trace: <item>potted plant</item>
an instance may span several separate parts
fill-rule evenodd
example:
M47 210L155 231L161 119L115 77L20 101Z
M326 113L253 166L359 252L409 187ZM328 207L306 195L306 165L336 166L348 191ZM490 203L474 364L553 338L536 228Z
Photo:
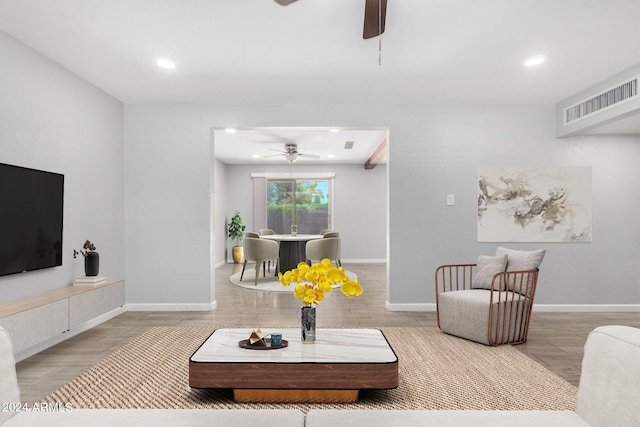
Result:
M243 258L243 248L240 244L240 240L244 237L246 227L243 223L239 212L237 210L232 218L228 226L228 236L231 238L236 240L236 245L232 249L232 254L234 263L238 263L242 262Z

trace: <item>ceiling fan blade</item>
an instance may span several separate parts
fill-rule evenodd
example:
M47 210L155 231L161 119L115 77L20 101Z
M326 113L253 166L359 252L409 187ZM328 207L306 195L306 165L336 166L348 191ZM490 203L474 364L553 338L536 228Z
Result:
M274 0L274 1L282 6L286 6L298 0Z
M381 35L385 30L387 0L366 0L364 19L363 38L366 39L372 38Z
M322 157L319 155L304 153L298 153L298 156L300 156L311 159L319 159Z

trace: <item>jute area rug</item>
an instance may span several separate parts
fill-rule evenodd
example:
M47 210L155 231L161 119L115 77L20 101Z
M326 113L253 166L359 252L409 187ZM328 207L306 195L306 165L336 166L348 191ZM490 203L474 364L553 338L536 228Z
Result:
M446 335L435 328L382 328L384 334L399 358L399 387L393 390L363 391L359 402L347 404L234 403L229 390L192 390L188 384L188 361L190 356L215 328L207 327L159 327L150 329L72 381L45 398L43 402L50 403L71 404L73 408L208 408L231 409L299 409L306 413L309 409L380 409L571 410L575 409L577 388L510 346L489 347Z

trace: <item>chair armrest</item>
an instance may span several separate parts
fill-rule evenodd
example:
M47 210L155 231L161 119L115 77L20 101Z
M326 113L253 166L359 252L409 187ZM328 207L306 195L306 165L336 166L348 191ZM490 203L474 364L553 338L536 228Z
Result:
M533 300L537 284L539 269L534 270L529 270L505 272L497 273L492 279L491 290L499 292L509 291L526 296Z
M444 292L459 290L471 289L471 285L473 277L473 268L477 264L450 264L438 266L435 272L436 300L439 293Z

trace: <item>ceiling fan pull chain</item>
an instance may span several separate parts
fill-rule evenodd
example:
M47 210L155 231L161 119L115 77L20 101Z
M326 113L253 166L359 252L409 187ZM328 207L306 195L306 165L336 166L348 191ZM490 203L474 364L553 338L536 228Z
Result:
M378 38L379 38L378 42L379 56L379 67L381 71L382 61L382 8L382 1L380 0L378 3L378 18L379 34Z

